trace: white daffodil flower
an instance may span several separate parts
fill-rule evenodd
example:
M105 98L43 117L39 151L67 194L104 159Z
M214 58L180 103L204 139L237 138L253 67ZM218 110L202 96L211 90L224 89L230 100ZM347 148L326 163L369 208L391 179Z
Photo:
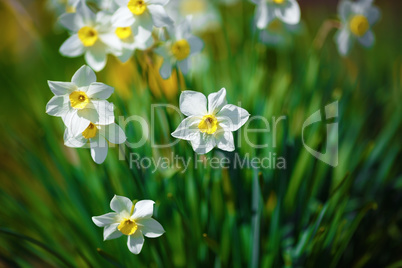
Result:
M114 27L130 27L128 26L140 27L152 32L153 26L158 27L164 27L173 24L172 20L167 14L164 7L170 0L116 0L117 4L120 6L117 11L113 14L112 19L112 23Z
M338 7L338 12L340 16L342 24L342 27L335 36L335 40L337 44L340 55L347 55L352 47L356 39L365 47L370 47L375 43L375 38L371 28L380 18L380 10L376 7L372 6L372 0L362 0L358 2L341 1Z
M190 57L195 54L200 52L203 47L203 43L201 39L193 35L192 36L189 19L186 19L175 27L167 27L170 39L161 46L155 49L156 53L163 57L163 63L160 69L160 73L162 78L166 79L170 77L172 72L172 67L177 64L178 67L181 71L184 74L188 73L190 62Z
M117 27L115 31L116 36L118 37L121 43L122 49L122 55L118 57L123 63L127 61L133 54L136 49L141 50L145 50L153 45L153 40L151 31L146 30L141 27L137 27L129 26L127 27Z
M98 125L91 122L89 124L83 132L76 135L70 132L70 131L67 127L64 134L64 139L66 147L76 148L80 148L84 147L88 145L88 142L91 150L91 156L95 163L99 164L103 163L106 158L108 151L108 142L115 144L120 144L126 142L126 136L122 128L115 123L112 123L108 125Z
M296 0L251 0L257 5L256 14L256 24L259 29L264 29L270 22L276 18L288 24L295 24L299 23L300 19L300 8Z
M199 154L204 154L209 152L216 146L225 151L232 151L235 149L234 144L234 140L232 132L237 130L246 123L250 115L246 110L235 105L227 104L226 97L226 91L224 87L220 91L208 95L208 109L207 106L207 98L201 93L187 90L182 92L180 98L180 109L182 113L188 117L184 119L178 127L172 134L173 137L190 141L195 152Z
M85 53L85 59L88 65L96 71L100 71L105 67L107 59L107 54L113 54L117 56L121 55L121 43L115 34L112 26L110 22L111 19L109 15L103 12L99 12L96 14L87 7L84 0L79 0L75 13L67 13L62 15L59 20L61 24L73 33L62 45L60 48L60 53L65 56L70 57L75 57L80 56Z
M99 227L104 227L104 240L109 240L117 238L123 235L128 235L128 241L127 245L130 251L135 254L140 254L144 241L144 236L151 238L155 238L161 236L165 231L160 223L152 218L154 201L150 200L143 200L139 201L134 205L132 201L126 197L115 195L111 201L110 206L114 212L112 212L99 216L92 217L93 222Z
M101 125L107 125L113 123L115 119L113 111L113 105L106 100L113 93L114 88L102 83L96 81L96 76L92 69L84 65L73 75L71 82L62 82L48 81L48 85L55 96L47 103L46 111L49 115L62 117L64 123L72 134L76 135L83 132L91 122Z

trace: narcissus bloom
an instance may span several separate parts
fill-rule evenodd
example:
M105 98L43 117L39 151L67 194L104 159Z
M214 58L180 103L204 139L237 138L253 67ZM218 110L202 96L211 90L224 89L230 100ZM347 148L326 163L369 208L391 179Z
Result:
M300 8L296 0L251 0L257 5L256 14L256 22L258 29L264 29L273 19L277 18L285 23L290 24L296 24L300 22Z
M172 134L173 137L190 141L195 152L199 154L204 154L210 151L216 146L221 149L227 151L232 151L235 149L234 144L234 140L232 132L237 130L246 123L250 115L246 110L235 105L227 104L226 97L226 91L223 87L220 91L208 95L208 99L201 93L189 90L183 91L180 97L180 109L182 113L188 117L184 119L178 127Z
M85 59L88 65L96 71L102 70L106 64L107 58L107 54L113 54L117 56L121 55L121 43L115 34L112 26L110 22L111 19L109 15L103 12L93 13L85 4L84 0L80 0L77 6L75 13L69 13L63 14L60 18L60 23L73 33L62 45L60 48L60 53L65 56L70 57L76 57L85 54Z
M124 132L121 127L114 123L107 125L97 125L91 122L89 124L83 132L76 135L72 134L68 128L65 130L64 137L65 145L72 148L80 148L84 147L89 144L91 151L91 155L95 163L99 164L103 163L106 158L108 151L109 146L108 142L115 144L120 144L126 142L126 136Z
M62 82L48 81L48 85L55 96L47 103L46 111L49 115L62 117L64 123L73 135L77 135L85 130L91 122L98 125L107 125L113 123L115 119L113 111L113 105L106 100L113 93L114 88L102 83L96 81L96 76L92 69L84 65L73 75L71 82Z
M131 26L144 28L149 31L152 31L153 26L158 27L164 27L173 24L172 20L167 14L164 7L170 0L116 0L117 4L121 7L112 15L112 22L113 26L118 27L127 27Z
M99 216L92 217L93 222L99 227L104 227L104 240L108 240L117 238L123 235L128 235L128 240L127 244L130 251L135 254L139 254L142 248L144 241L144 236L151 238L155 238L160 236L165 232L161 224L152 218L154 201L150 200L142 200L134 204L131 200L126 197L115 195L111 201L110 206L114 212L112 212Z
M132 27L118 27L114 30L116 35L119 39L121 43L122 49L122 55L118 57L123 63L127 61L133 54L136 49L140 50L144 50L152 46L153 42L152 33L140 27L136 27L130 26Z
M172 72L172 67L177 64L183 74L185 74L188 72L190 63L190 57L195 54L200 52L203 47L203 43L201 39L193 35L192 36L189 19L186 19L175 27L167 27L170 40L166 41L163 45L155 49L156 53L163 57L163 63L160 69L160 73L162 78L166 79L170 77Z
M376 7L372 6L372 1L368 0L362 0L358 2L341 1L338 7L338 11L342 22L342 27L335 36L335 40L337 44L340 55L346 55L348 54L356 39L365 47L370 47L375 43L375 38L371 28L378 20L380 17L380 10Z

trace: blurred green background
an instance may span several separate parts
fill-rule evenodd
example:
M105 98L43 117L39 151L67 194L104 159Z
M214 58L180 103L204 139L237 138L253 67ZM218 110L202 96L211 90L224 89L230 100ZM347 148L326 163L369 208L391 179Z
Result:
M336 18L336 1L300 1L303 23L301 32L293 36L290 46L277 48L262 45L251 29L254 5L248 2L241 2L228 6L216 5L222 24L214 30L203 32L200 36L204 41L203 66L177 82L176 76L164 82L158 75L159 60L150 52L137 52L130 62L123 65L110 55L105 69L97 74L98 80L116 88L111 100L115 103L116 117L138 115L150 120L152 103L178 104L180 89L192 89L208 94L225 86L229 103L240 104L252 114L270 118L285 115L287 119L279 123L276 135L277 147L272 146L272 134L250 133L249 138L256 143L268 143L270 147L256 150L247 144L242 129L235 135L238 155L263 157L273 153L286 158L286 169L233 169L191 168L184 173L174 168L152 173L152 169L130 169L127 161L119 160L117 147L111 148L104 164L95 165L88 149L70 149L63 145L64 126L61 119L49 116L45 112L46 103L52 96L46 80L69 81L76 70L85 63L83 57L71 59L62 57L57 50L69 34L56 26L56 17L43 1L7 0L0 2L0 20L2 32L0 46L1 93L0 102L0 205L0 267L230 267L402 267L402 155L401 151L402 89L401 24L398 12L402 5L397 1L377 1L376 5L382 10L382 18L374 28L377 43L370 51L356 45L348 58L339 57L333 39L334 29L318 48L313 41L324 20ZM92 223L91 216L110 212L109 203L114 194L123 195L136 200L151 199L156 201L154 217L164 226L166 233L158 239L146 239L141 255L130 254L124 238L103 242L102 230ZM317 160L304 149L301 139L302 124L310 114L339 99L339 165L333 168ZM160 108L156 114L155 141L160 144L174 141L170 134L180 123L180 115ZM190 145L183 141L169 149L153 149L149 140L142 148L125 150L126 158L131 151L144 156L168 156L172 153L185 157L195 157ZM314 125L306 134L307 144L317 150L324 150L326 143L325 123ZM130 142L139 141L143 135L139 123L131 122L125 130ZM205 157L226 156L233 159L235 154L214 150ZM249 127L262 128L258 121L253 121Z

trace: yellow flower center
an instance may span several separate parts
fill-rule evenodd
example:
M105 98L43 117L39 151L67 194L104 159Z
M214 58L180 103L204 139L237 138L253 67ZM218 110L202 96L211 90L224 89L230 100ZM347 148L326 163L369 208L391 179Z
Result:
M132 32L131 27L118 27L115 31L116 35L121 39L125 39L131 36Z
M171 48L172 53L177 60L183 60L188 57L188 56L190 53L190 46L187 40L183 39L181 40L179 40L174 43Z
M80 39L84 46L88 47L94 45L98 38L98 34L96 30L93 28L89 26L85 26L80 29L79 28L78 35L79 39Z
M131 235L135 233L138 228L138 227L135 221L134 220L125 218L120 223L117 228L121 232L125 235Z
M81 109L85 108L88 103L89 103L89 99L85 92L81 91L73 91L69 96L70 101L71 105L72 108L80 110Z
M369 29L370 26L368 21L366 17L362 15L356 15L351 19L350 24L350 28L352 33L357 36L360 37L366 34L366 33Z
M215 133L217 129L218 123L218 122L215 116L213 115L204 115L202 119L198 126L199 130L204 133L211 134Z
M94 138L96 135L97 131L97 127L92 123L90 123L86 129L82 132L83 137L86 139Z
M283 4L285 0L273 0L274 3L279 4Z
M127 6L131 12L135 15L140 15L144 13L147 7L146 6L145 2L142 0L130 0Z

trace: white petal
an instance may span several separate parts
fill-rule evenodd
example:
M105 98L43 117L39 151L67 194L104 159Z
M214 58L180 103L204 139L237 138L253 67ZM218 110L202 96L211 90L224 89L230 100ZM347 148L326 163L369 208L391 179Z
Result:
M199 154L205 154L212 150L216 145L215 139L213 135L209 135L205 133L198 132L194 139L191 140L191 144L193 148L194 151Z
M107 125L112 123L115 121L114 112L114 105L111 103L105 100L91 100L88 104L85 109L79 110L78 111L78 116L88 119L88 120L97 125Z
M191 116L184 119L177 128L171 135L176 138L186 140L190 140L194 139L196 135L200 132L198 128L198 126L201 120L200 117Z
M103 237L104 235L104 240L109 240L117 238L121 236L122 234L117 228L117 226L120 224L118 223L114 223L110 225L105 227L104 230Z
M134 234L129 236L128 239L127 245L130 251L134 254L138 254L140 253L144 242L144 238L141 232L141 231L137 230Z
M350 32L344 26L344 28L338 31L335 36L335 40L337 44L338 50L341 55L346 56L349 52L353 44L354 39Z
M146 4L150 5L152 4L166 6L164 5L168 4L169 0L145 0Z
M69 94L75 90L77 89L77 87L74 83L68 82L64 82L48 81L48 85L50 89L56 96L60 95L64 95Z
M169 59L164 58L163 63L160 69L160 74L163 79L166 79L170 77L172 73L172 66L169 60Z
M64 137L64 145L68 147L75 148L80 148L85 146L88 142L88 140L83 137L82 134L77 135L75 136L71 134L68 128L65 130Z
M114 211L118 213L120 213L125 212L129 214L131 210L133 203L129 198L122 196L116 195L115 194L110 203L110 208Z
M375 37L372 31L370 29L365 35L357 39L361 45L368 48L372 46L373 45L375 41Z
M115 0L118 5L121 6L127 6L127 5L129 1L130 0Z
M85 0L79 0L79 1L76 8L76 14L81 17L84 23L84 24L89 25L95 22L96 17L95 13L91 11L87 5L86 6Z
M78 115L77 110L71 109L62 117L64 123L69 130L72 136L76 136L80 134L89 126L90 122L91 121L87 119Z
M215 114L221 110L227 103L226 98L226 92L225 88L222 88L222 89L215 93L212 93L208 95L208 113L211 114Z
M276 8L275 11L276 16L284 22L288 24L296 24L300 22L300 8L296 0L289 0L287 5L283 7Z
M107 85L103 83L98 82L94 82L92 83L91 83L86 94L87 94L89 98L104 99L105 99L109 98L114 91L114 88Z
M84 53L85 49L77 34L75 34L71 36L62 44L59 51L63 56L72 57L76 57L81 55Z
M231 131L223 131L225 132L217 133L219 134L215 136L216 140L217 147L222 150L231 152L235 150L234 144L234 140L233 135Z
M135 19L133 13L129 10L127 6L123 6L116 11L112 17L111 21L114 27L127 27L132 25L135 21Z
M372 25L376 23L380 18L381 17L381 13L379 9L379 8L372 6L368 8L368 9L365 13L370 25Z
M134 220L139 219L149 218L152 217L153 211L153 206L155 202L151 200L140 200L142 201L138 201L135 205L133 216L132 216Z
M163 27L168 26L173 24L173 23L172 19L168 16L164 8L165 7L163 7L159 5L148 5L147 8L149 11L152 17L153 23L156 27Z
M116 55L121 55L122 51L122 47L120 39L118 38L114 32L112 33L108 33L99 35L99 37L102 41L102 42L108 46L109 52L110 52Z
M111 212L100 216L96 216L92 217L92 221L95 222L93 223L99 227L104 227L111 224L116 222L117 218L117 214L113 212Z
M59 19L59 22L65 27L69 30L73 32L77 32L78 30L84 26L84 22L83 22L82 18L75 13L66 13L62 15L61 15Z
M91 155L94 162L98 164L102 164L105 160L107 155L108 149L108 144L104 137L103 137L100 135L95 135L97 136L91 139L90 138Z
M207 101L206 97L202 93L194 91L188 90L186 90L181 93L180 98L180 109L183 114L187 116L193 116L191 115L199 116L203 116L207 114Z
M104 137L110 142L114 144L121 144L125 142L126 140L126 136L123 130L120 126L115 123L113 123L108 125L102 126L101 127L102 134L104 134Z
M217 117L220 126L224 128L225 130L234 131L238 130L243 124L245 124L248 119L250 115L245 109L239 107L234 105L230 104L226 105L218 112Z
M338 6L338 12L343 22L344 21L348 21L349 17L352 12L352 3L348 1L340 1L339 5Z
M190 59L188 57L182 60L177 62L177 64L179 68L183 74L187 74L189 70Z
M199 38L195 36L190 36L187 40L190 46L191 51L190 55L192 55L201 52L202 49L204 45L203 41Z
M268 24L273 18L274 17L270 17L271 12L270 14L267 4L263 2L258 5L256 11L256 23L258 28L261 29L265 28Z
M137 224L142 225L141 228L141 230L144 236L151 238L155 238L161 236L165 231L161 224L157 221L151 218L147 218L149 219L142 219L137 221Z
M46 108L46 113L52 116L56 116L60 117L65 115L69 110L69 101L68 97L62 96L55 96L47 103Z
M96 71L100 71L105 67L107 59L105 51L101 51L96 49L90 49L86 51L85 55L85 59L88 65L91 66L92 69Z
M96 76L94 72L91 68L86 65L83 65L81 68L76 71L72 78L72 83L73 83L79 87L83 87L88 86L92 83L96 82Z

